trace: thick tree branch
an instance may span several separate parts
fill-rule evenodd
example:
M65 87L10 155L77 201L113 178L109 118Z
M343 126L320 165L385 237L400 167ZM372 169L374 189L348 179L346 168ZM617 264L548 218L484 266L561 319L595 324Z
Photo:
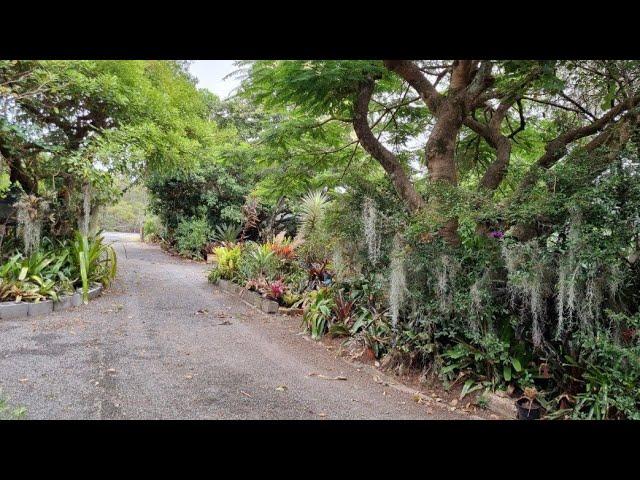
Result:
M476 73L467 90L466 96L468 97L466 101L469 108L472 106L480 95L493 85L494 80L491 76L491 71L492 65L490 61L482 61Z
M354 107L354 129L363 148L374 158L378 161L387 173L400 197L406 202L410 212L415 212L424 206L424 201L415 189L402 165L394 154L385 147L374 135L368 122L368 110L375 84L374 80L370 79L361 83Z
M608 126L581 149L585 153L592 152L601 147L607 146L608 150L605 154L599 155L594 158L590 156L579 155L570 161L577 162L589 161L589 175L581 181L592 181L610 166L618 157L619 153L630 138L631 136L632 126L637 126L640 119L640 112L632 111L624 115L621 120ZM518 224L513 226L512 231L512 235L522 241L526 241L534 237L540 233L534 224ZM526 190L526 184L523 182L516 193L515 197L515 201L519 201L522 195Z
M399 75L411 85L421 97L430 110L435 114L443 97L421 71L416 64L408 60L384 60L385 67Z
M471 60L455 60L453 63L453 69L451 74L450 89L453 92L458 92L466 88L471 83L472 73L476 65L476 62Z
M590 124L574 129L560 135L547 144L544 154L538 159L536 163L525 176L519 188L521 192L531 187L537 181L541 169L547 169L551 167L567 153L567 146L574 141L590 136L600 131L615 119L615 117L626 111L635 107L640 103L640 95L629 98L613 107L598 119ZM596 137L593 141L598 142L603 137Z

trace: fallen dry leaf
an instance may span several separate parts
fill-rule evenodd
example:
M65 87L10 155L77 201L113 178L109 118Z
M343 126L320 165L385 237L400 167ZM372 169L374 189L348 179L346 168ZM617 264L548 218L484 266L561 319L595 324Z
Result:
M276 391L284 391L288 390L288 387L285 385L280 385L275 388Z
M23 379L19 379L20 384L21 383L24 383L28 381L28 378L21 378Z
M108 373L114 373L117 371L113 368L110 368L105 371Z
M252 395L251 395L248 393L241 390L240 393L247 397L252 398L253 398Z
M189 374L188 374L183 378L188 379L192 379L193 377L193 375Z
M338 376L332 377L326 376L322 374L317 373L314 372L307 375L311 377L316 377L327 380L337 380L346 381L348 377L342 376Z

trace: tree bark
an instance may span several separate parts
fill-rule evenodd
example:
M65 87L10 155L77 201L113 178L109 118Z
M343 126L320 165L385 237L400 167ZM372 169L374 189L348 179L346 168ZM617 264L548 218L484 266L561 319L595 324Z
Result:
M457 186L457 170L455 160L455 151L457 139L464 117L464 109L462 103L454 97L443 101L438 110L437 120L425 148L425 155L428 171L429 181L434 182L444 182L453 186ZM438 233L446 242L452 245L458 245L460 241L457 231L458 227L458 218L450 218ZM436 209L438 205L433 205Z
M424 201L411 182L401 163L394 154L381 144L372 132L368 122L368 110L375 83L372 78L361 83L354 108L353 126L363 148L374 158L379 162L388 175L398 194L405 202L409 211L414 213L424 206Z

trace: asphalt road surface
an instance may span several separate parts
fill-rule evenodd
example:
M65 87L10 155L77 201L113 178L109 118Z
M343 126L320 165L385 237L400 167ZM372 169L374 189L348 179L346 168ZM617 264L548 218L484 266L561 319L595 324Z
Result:
M103 296L74 310L14 321L0 320L0 390L11 406L25 406L28 419L441 419L471 418L464 413L414 401L410 392L400 391L376 380L374 367L351 364L301 332L298 318L263 314L226 293L218 291L206 281L207 266L170 256L155 246L140 243L136 234L106 234L108 241L114 242L119 258L119 277Z

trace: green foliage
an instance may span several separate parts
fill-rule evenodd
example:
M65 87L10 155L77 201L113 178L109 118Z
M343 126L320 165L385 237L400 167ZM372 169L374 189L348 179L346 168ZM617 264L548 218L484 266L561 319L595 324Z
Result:
M67 291L72 286L67 275L70 275L69 270L66 266L68 252L64 251L57 253L45 253L38 250L25 259L19 252L7 260L0 268L0 301L38 301L45 298L57 300L60 293Z
M260 244L253 242L247 242L242 249L242 254L237 265L238 270L237 275L237 279L242 285L253 280L272 281L278 277L281 264L278 258L271 249L270 244Z
M98 282L107 287L115 277L117 268L117 257L112 247L103 243L102 236L88 237L77 233L73 241L55 246L51 244L25 258L21 253L16 253L0 266L0 301L37 301L48 298L58 302L60 295L73 293L78 285L82 287L84 300L87 301L88 289L91 284Z
M0 199L4 198L4 197L8 191L11 185L11 182L8 174L1 171L0 172Z
M178 252L182 255L200 259L203 258L203 249L210 239L212 235L211 229L209 224L205 218L187 218L179 222L175 233Z
M299 207L300 211L299 215L300 229L301 234L306 237L311 237L318 233L324 219L325 213L329 199L324 193L319 191L311 191L302 197Z
M438 373L448 381L456 383L466 378L464 394L472 392L471 388L479 388L482 384L494 387L511 383L522 389L531 385L533 381L532 377L533 373L526 368L531 360L523 344L512 339L510 344L509 339L500 339L490 334L473 344L462 341L457 342L453 347L442 353L443 366Z
M161 223L159 218L156 216L150 216L145 219L143 226L143 232L144 240L150 242L155 242L161 240L164 236L164 229Z
M208 282L213 284L217 283L221 276L220 270L217 268L213 268L213 269L209 271L207 278L208 278Z
M151 194L151 210L159 216L168 233L171 240L182 219L195 217L205 219L211 229L226 223L241 223L243 219L241 209L248 188L240 182L241 177L233 173L224 167L213 163L209 163L204 166L191 169L187 171L179 171L168 174L153 174L146 184Z
M84 303L88 303L88 295L91 284L98 282L107 287L108 287L115 277L117 270L117 256L112 246L104 244L104 240L102 236L89 237L76 232L75 238L70 245L74 266L81 280L83 299Z
M214 234L213 239L218 242L225 244L232 244L236 242L243 228L230 224L223 224L221 225L216 225Z
M578 363L570 357L566 358L570 365L581 366L584 391L577 396L574 417L590 419L613 419L617 418L640 419L640 393L637 386L640 381L640 337L638 333L640 326L640 314L630 316L609 313L615 325L615 329L620 332L620 339L616 340L609 331L602 331L593 337L587 338L582 345L582 351Z
M313 339L318 340L324 335L329 326L332 316L332 310L336 307L333 299L331 290L327 288L320 288L322 289L311 291L304 300L305 307L302 321L304 326L310 331Z
M235 274L237 269L238 261L242 252L240 245L233 247L218 247L214 248L214 252L217 265L216 269L217 269L219 277L230 280Z
M350 102L355 94L358 83L368 76L381 76L386 73L380 61L363 61L291 60L279 61L255 61L250 67L250 75L245 86L248 92L254 95L258 101L264 101L267 106L284 104L297 106L312 114L319 115L329 112L334 115L342 115L350 113Z
M330 201L327 195L319 190L308 192L300 201L298 218L299 224L298 238L305 241L300 250L300 254L307 263L320 262L327 258L331 252L330 248L331 238L325 224L326 210L330 205Z
M100 208L96 222L102 230L109 231L138 232L143 226L146 219L146 210L148 203L148 196L144 186L140 185L127 186L124 181L118 180L116 183L119 190L127 189L118 201ZM160 232L152 232L156 234Z

